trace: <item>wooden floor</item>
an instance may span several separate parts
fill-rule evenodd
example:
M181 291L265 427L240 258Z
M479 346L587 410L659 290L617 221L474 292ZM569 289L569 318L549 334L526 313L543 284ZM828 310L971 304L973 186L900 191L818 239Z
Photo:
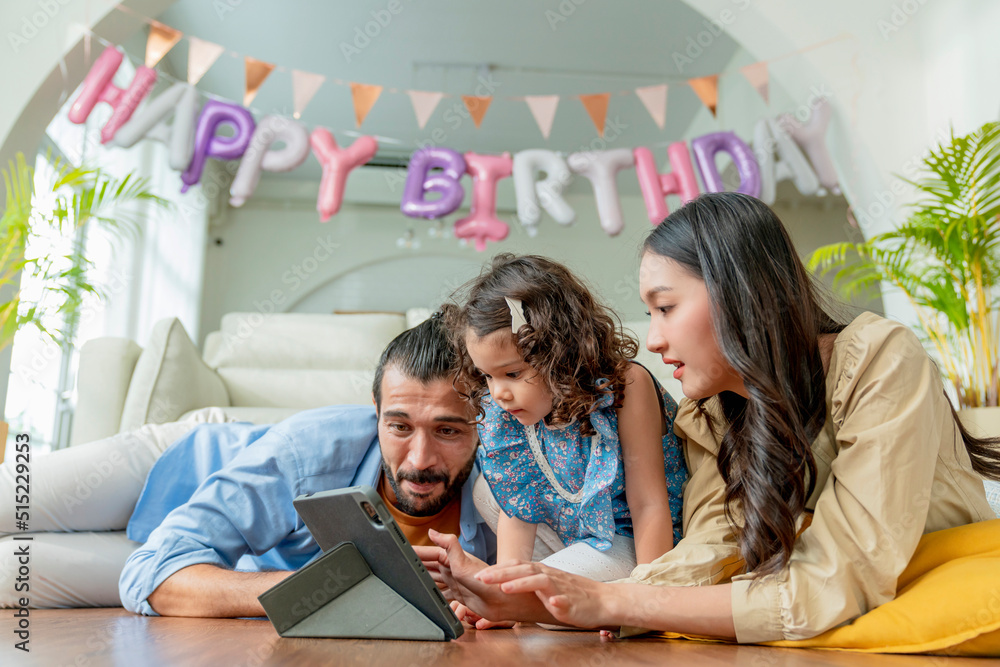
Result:
M192 619L140 617L119 609L42 610L30 612L30 654L13 649L15 624L10 610L0 610L0 665L7 667L23 665L93 667L102 665L248 667L271 665L389 665L393 667L469 665L476 667L581 665L588 667L659 664L764 667L801 667L825 665L904 667L956 667L960 665L987 665L983 660L919 656L877 655L802 649L785 649L642 639L602 643L597 633L548 631L533 626L478 632L471 628L455 642L424 642L279 638L267 620Z

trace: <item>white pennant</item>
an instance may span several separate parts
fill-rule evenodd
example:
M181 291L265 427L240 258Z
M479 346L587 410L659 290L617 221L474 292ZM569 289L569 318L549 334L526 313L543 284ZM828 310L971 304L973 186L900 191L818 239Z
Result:
M414 109L419 128L423 130L438 104L443 97L443 93L439 92L428 92L422 91L411 90L407 91Z
M635 92L660 129L664 129L667 103L667 84L636 88Z
M548 140L559 99L559 95L549 95L547 96L527 96L524 98L544 138Z

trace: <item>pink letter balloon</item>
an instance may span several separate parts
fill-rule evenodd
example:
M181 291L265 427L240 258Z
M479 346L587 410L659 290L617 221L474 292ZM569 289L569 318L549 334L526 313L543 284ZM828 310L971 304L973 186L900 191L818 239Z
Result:
M668 194L678 195L684 204L698 196L699 189L686 143L680 140L667 147L672 173L666 174L659 173L650 149L643 147L634 149L635 168L650 222L654 226L659 224L670 214L665 199Z
M455 211L462 203L465 193L460 181L467 168L465 159L458 153L450 149L439 147L427 147L415 151L409 160L407 176L401 201L401 210L406 216L433 219L443 217ZM441 198L429 202L425 197L427 192L440 192ZM435 173L430 172L435 168L443 170Z
M175 84L157 97L148 101L130 120L119 129L111 143L117 147L128 148L144 137L160 141L169 145L169 166L178 172L186 169L192 159L196 124L198 113L198 94L194 86L180 82ZM169 127L166 122L172 114L173 122Z
M634 164L633 150L622 148L611 150L573 153L566 159L570 168L590 180L595 196L598 214L602 228L607 234L614 236L620 233L624 227L623 217L617 187L616 178L617 172Z
M787 128L790 135L802 148L809 159L822 187L835 194L840 193L836 171L829 153L825 138L831 114L831 110L828 101L824 98L819 98L816 102L811 116L806 124L797 124L791 115L786 114L779 118L779 122Z
M773 204L776 198L776 184L783 180L793 179L798 191L805 195L813 195L819 187L819 181L806 158L791 137L770 118L761 118L755 126L753 145L759 163L761 175L761 200L768 204Z
M317 209L322 222L326 222L339 211L342 203L347 177L353 169L367 162L376 154L378 147L376 140L369 136L362 136L357 139L347 149L339 149L331 133L326 128L315 128L309 137L313 151L323 168L317 203Z
M708 134L692 139L691 146L706 190L710 192L722 192L725 188L715 162L715 155L722 150L731 155L740 178L740 185L738 192L756 197L760 196L760 169L749 146L732 132L719 132Z
M242 156L246 150L254 131L255 125L253 118L249 111L243 107L233 104L210 99L205 104L199 117L196 132L193 159L181 176L183 184L180 192L186 192L189 187L198 183L208 158L227 160L233 160ZM233 137L217 136L218 128L224 124L230 124L236 129Z
M537 226L540 220L540 207L561 225L569 225L575 221L575 212L562 196L562 192L573 176L564 159L553 151L542 149L530 149L516 153L513 158L512 173L515 189L518 217L530 236L537 234ZM538 182L534 181L541 170L547 174L545 179Z
M508 152L500 156L480 155L468 151L465 155L467 171L473 178L473 197L470 215L456 222L454 226L455 236L461 239L474 239L476 250L481 252L485 250L487 241L498 241L506 239L510 228L496 217L496 185L499 180L512 174L512 161Z
M101 130L102 143L107 143L113 139L117 130L129 120L138 105L148 94L157 79L157 73L148 67L139 66L129 87L123 90L111 82L123 59L123 54L113 47L109 45L97 59L86 77L80 94L71 107L68 116L72 123L83 124L98 102L107 102L113 109L112 115Z
M262 118L256 128L250 143L241 161L230 189L230 204L235 207L242 206L253 193L260 179L261 171L278 172L289 171L301 165L308 157L310 150L309 133L305 126L286 117L269 115ZM283 141L286 146L273 150L269 149L276 141Z

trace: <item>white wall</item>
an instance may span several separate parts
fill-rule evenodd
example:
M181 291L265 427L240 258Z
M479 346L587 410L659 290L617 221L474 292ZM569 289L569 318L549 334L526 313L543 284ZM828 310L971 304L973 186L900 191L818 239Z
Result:
M574 226L562 227L543 215L538 235L532 239L513 221L509 238L479 254L472 247L460 248L454 238L432 239L427 233L434 223L404 217L397 206L348 204L326 224L319 223L312 199L292 199L284 204L270 203L268 198L252 199L241 209L229 209L224 220L209 231L201 334L216 329L223 314L230 311L327 312L334 310L404 310L409 307L436 307L496 252L535 253L557 259L585 278L594 290L626 320L645 317L636 287L638 247L651 228L641 196L622 196L625 230L617 237L608 237L600 227L592 194L570 194L567 198L579 216ZM847 240L846 206L842 198L792 198L795 206L779 203L775 209L788 227L798 250L803 256L822 244ZM418 250L399 249L396 241L412 226L422 244ZM636 177L631 169L619 174L619 184ZM513 211L506 210L500 216L509 221ZM447 230L459 214L449 216Z

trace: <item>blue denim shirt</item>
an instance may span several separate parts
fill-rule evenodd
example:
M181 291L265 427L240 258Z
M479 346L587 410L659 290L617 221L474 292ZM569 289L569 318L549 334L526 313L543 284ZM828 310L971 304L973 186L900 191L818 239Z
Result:
M156 615L145 599L169 576L193 564L212 564L222 568L252 571L299 569L321 553L318 546L293 508L292 500L302 494L359 485L377 486L382 462L377 435L377 420L373 407L333 406L302 412L272 427L247 424L209 424L197 426L192 432L169 447L153 467L126 530L130 540L145 543L127 560L118 585L123 606L133 612ZM490 563L495 559L496 537L475 510L471 493L479 469L475 469L461 491L460 540L463 549Z

